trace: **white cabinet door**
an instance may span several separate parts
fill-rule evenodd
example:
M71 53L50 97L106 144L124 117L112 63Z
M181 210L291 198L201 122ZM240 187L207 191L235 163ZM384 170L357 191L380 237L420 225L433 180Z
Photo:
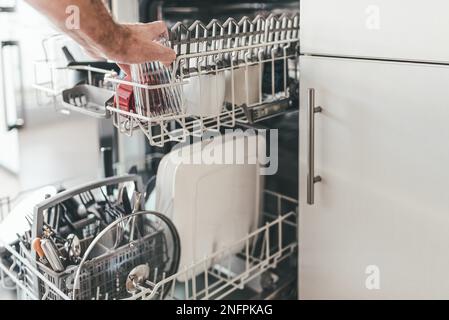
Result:
M312 57L301 57L300 153L300 298L305 299L449 298L449 68L426 65ZM321 105L324 111L315 115L315 172L323 181L315 184L315 205L308 205L306 184L308 168L307 88L316 88L316 106Z
M421 61L449 62L449 20L447 16L449 9L449 1L445 0L338 0L301 0L301 51L305 53L327 55L346 56Z

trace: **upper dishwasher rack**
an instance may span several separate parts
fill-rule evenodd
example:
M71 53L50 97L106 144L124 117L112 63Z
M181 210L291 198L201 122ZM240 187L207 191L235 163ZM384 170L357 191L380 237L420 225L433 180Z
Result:
M185 142L191 135L200 136L207 131L234 127L240 123L252 123L291 109L297 107L299 82L298 58L299 54L299 14L270 15L266 17L260 15L252 19L245 17L238 21L229 17L224 23L214 19L207 24L197 20L190 25L176 23L171 29L167 44L175 50L177 57L172 66L164 69L158 62L132 66L132 77L121 78L110 72L105 72L104 82L115 95L105 106L105 115L112 117L113 123L122 134L131 135L137 130L143 132L151 145L162 146L168 142ZM122 105L124 91L126 95L125 100L128 104ZM154 73L158 68L163 71Z
M244 16L240 21L230 18L223 23L215 19L211 20L207 26L200 21L196 21L188 27L181 23L175 24L171 31L170 40L178 57L175 69L178 76L186 76L203 71L215 71L225 68L243 66L247 63L258 61L262 55L269 56L284 55L283 50L287 50L286 54L294 54L298 49L299 15L289 16L285 14L278 16L272 14L266 18L259 16L252 20Z

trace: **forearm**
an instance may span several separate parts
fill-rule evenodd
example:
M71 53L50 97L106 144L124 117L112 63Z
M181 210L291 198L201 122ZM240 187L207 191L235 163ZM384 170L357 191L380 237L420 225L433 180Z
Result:
M105 54L108 58L113 59L119 54L123 44L120 42L127 38L127 28L115 23L107 8L104 5L102 0L27 0L27 2L50 18L60 29L68 34L83 46L92 48L97 51ZM79 26L73 25L67 22L73 12L67 12L68 6L76 6L79 10Z
M133 64L151 61L160 61L168 66L177 58L174 50L158 43L159 37L168 37L168 31L164 22L160 21L144 24L133 24L125 25L116 23L113 19L102 0L25 0L48 17L64 32L68 34L89 52L95 56L102 56L121 64ZM76 6L76 11L68 10L71 6ZM79 12L79 19L75 16ZM75 22L79 21L79 25Z

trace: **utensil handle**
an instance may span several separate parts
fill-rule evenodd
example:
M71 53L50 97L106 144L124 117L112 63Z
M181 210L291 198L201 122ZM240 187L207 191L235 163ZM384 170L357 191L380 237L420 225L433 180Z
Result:
M307 204L312 205L314 204L314 187L315 183L323 181L320 176L315 176L315 165L314 167L315 159L315 114L323 112L321 107L315 107L315 89L311 88L308 93L308 164L307 187Z
M71 189L60 193L44 201L37 205L34 209L34 217L32 231L33 238L41 237L42 233L42 228L44 224L44 211L78 195L98 188L111 186L112 185L116 185L127 182L134 182L138 191L143 190L143 184L140 176L136 175L127 175L119 177L112 177L108 178L81 186L77 188Z

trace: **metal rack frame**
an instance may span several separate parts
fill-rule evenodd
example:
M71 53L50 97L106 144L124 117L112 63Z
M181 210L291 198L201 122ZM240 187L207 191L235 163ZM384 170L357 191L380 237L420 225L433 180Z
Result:
M298 201L278 193L266 190L264 196L273 198L276 205L276 212L263 212L264 216L269 220L262 226L231 246L221 249L175 274L156 282L146 281L144 285L135 284L139 289L138 293L131 296L127 300L166 299L186 299L190 300L209 299L224 299L237 290L242 290L251 282L293 255L297 250L297 238L285 240L283 236L289 228L296 234L297 222L297 211ZM43 270L30 263L29 259L9 245L5 245L5 249L10 253L14 261L14 266L6 266L0 260L0 283L4 283L8 278L14 282L17 289L22 290L25 297L30 299L49 298L49 292L41 297L37 296L24 279L19 278L13 270L17 264L26 269L29 275L38 278L53 295L60 299L67 300L72 299L70 295L63 292L50 280ZM235 255L235 247L242 247L242 243L245 248L239 253ZM187 281L181 282L176 279L187 276ZM232 264L235 259L240 261L239 265ZM199 270L203 272L199 276L195 276ZM95 299L99 297L91 297Z
M52 274L45 272L46 267L38 262L38 258L35 251L29 251L20 241L19 244L14 246L9 244L0 243L3 248L9 254L12 261L12 265L5 265L0 256L0 283L5 284L6 278L10 279L17 285L16 289L21 290L21 295L26 298L37 299L42 299L43 297L66 300L70 299L67 293L62 288L61 284L65 279L66 275L63 272L56 277ZM65 201L89 192L100 189L127 183L133 183L137 191L143 190L143 186L141 178L136 175L127 175L123 176L108 178L92 183L88 183L78 187L59 193L52 197L43 201L34 208L33 224L31 227L31 234L32 238L41 237L42 229L44 222L44 212L59 205ZM77 224L88 225L94 221L89 217L85 217L83 221L75 222ZM20 275L14 271L17 267L20 271ZM42 288L51 293L42 293Z
M142 131L152 146L162 147L168 142L185 142L189 136L200 136L207 130L218 131L222 128L231 128L240 123L247 124L257 121L259 117L270 116L291 107L291 101L297 93L299 84L298 73L299 41L299 14L289 15L285 14L277 15L272 14L267 17L259 16L252 20L246 17L238 21L230 18L223 23L213 19L206 25L198 20L188 27L179 22L171 28L170 37L171 47L176 51L177 57L170 71L170 80L157 85L151 85L135 78L129 81L121 78L107 70L100 70L85 66L81 69L90 72L103 72L105 76L105 83L111 85L116 98L106 106L106 117L112 116L114 126L123 134L130 136L136 131ZM230 79L224 88L202 88L202 81L199 81L199 92L212 91L210 96L219 96L219 90L227 90L230 96L224 104L221 112L212 116L199 116L188 112L184 91L189 82L210 75L226 75ZM171 112L169 108L161 114L152 114L152 96L163 97L166 92L175 92L181 96L181 111ZM124 110L119 107L118 86L129 86L140 96L136 100L141 106L135 110ZM249 98L250 86L258 86L257 97ZM61 92L43 87L44 91L57 95ZM236 87L236 77L240 77L244 87ZM272 83L263 89L263 77ZM243 94L243 98L237 99L239 89ZM257 75L251 74L250 69L257 70ZM79 66L66 68L80 70ZM34 87L42 90L41 84Z
M167 142L184 142L191 135L200 136L207 130L217 131L224 127L233 128L239 123L249 123L252 119L248 113L253 109L264 105L269 106L275 103L287 103L291 96L288 85L290 72L297 81L297 61L299 50L299 15L289 16L285 14L280 16L272 15L266 18L258 15L253 21L246 17L238 21L231 18L222 24L216 20L212 20L207 26L198 21L188 27L178 22L171 30L170 41L177 55L172 71L174 82L155 86L133 81L124 81L116 78L107 80L119 85L127 85L141 91L141 96L146 98L147 109L151 109L150 97L160 90L174 90L187 84L192 78L223 73L230 73L231 100L218 116L193 116L185 112L176 114L170 113L158 116L149 116L121 110L116 104L106 108L113 114L114 124L120 132L131 136L135 130L140 130L145 134L151 145L162 146ZM259 71L258 95L256 101L250 101L247 93L245 102L241 104L236 101L235 75L238 70L243 70L244 84L248 93L250 78L248 69L256 66ZM262 90L263 65L271 65L271 98L264 97ZM281 82L283 89L276 88L276 66L280 63L283 69ZM289 70L289 60L293 60L294 70ZM218 95L217 91L211 95Z

